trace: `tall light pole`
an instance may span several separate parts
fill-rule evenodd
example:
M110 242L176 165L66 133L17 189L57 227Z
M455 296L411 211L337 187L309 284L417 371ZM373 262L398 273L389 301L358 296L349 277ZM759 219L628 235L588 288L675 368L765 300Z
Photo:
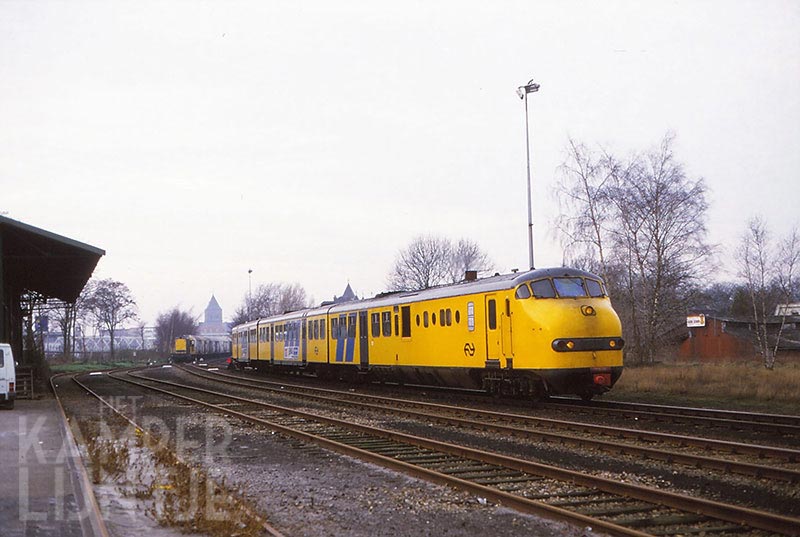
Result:
M248 321L252 319L251 311L252 305L252 294L251 275L253 271L252 269L248 269L248 309L247 307L248 315Z
M528 230L529 252L529 258L530 268L534 269L533 234L532 205L531 190L531 171L530 144L527 94L539 91L540 85L531 80L525 85L518 87L517 92L518 96L524 101L525 109L526 148L527 160L527 190L528 212Z

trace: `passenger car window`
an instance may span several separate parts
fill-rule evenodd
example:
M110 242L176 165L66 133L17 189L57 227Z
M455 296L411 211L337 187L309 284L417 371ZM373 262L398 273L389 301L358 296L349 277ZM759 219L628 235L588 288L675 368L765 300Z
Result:
M391 312L387 311L381 312L382 320L382 335L385 337L389 337L392 335L391 326Z
M555 291L549 278L535 281L530 284L532 292L534 297L539 298L553 298L556 296Z

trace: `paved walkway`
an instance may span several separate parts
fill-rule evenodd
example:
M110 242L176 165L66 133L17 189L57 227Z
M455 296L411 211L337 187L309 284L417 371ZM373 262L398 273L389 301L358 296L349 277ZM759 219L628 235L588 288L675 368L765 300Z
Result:
M55 400L45 399L36 401L16 400L15 410L0 410L0 534L4 537L37 537L42 536L87 537L95 535L88 509L83 509L85 495L81 486L82 482L76 461L67 441L59 408Z

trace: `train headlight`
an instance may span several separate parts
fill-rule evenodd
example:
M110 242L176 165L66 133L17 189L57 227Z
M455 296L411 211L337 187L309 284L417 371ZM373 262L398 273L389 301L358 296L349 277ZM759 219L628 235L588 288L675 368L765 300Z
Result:
M566 347L571 350L573 349L575 345L573 341L569 341L566 343Z
M612 339L612 340L609 341L609 347L611 348L615 348L616 346L616 341Z
M581 307L581 311L584 316L594 316L596 315L596 311L592 306L584 305L582 306Z

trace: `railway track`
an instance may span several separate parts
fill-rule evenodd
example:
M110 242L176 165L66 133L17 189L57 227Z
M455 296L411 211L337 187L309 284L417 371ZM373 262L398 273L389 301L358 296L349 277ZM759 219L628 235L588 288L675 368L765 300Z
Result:
M788 435L800 438L800 416L756 413L697 408L622 402L601 401L581 402L568 398L553 398L542 404L542 408L565 409L598 415L614 415L626 418L648 419L653 421L680 422L709 427L723 427L739 431L744 430L757 430L775 434Z
M212 409L324 447L439 483L457 487L521 511L569 521L618 535L674 535L702 531L707 535L741 533L753 535L783 534L800 536L800 519L770 513L619 482L604 478L454 444L363 425L203 388L135 374L113 374L111 378Z
M244 379L240 376L217 372L213 375L200 368L182 368L187 373L218 382L270 391L286 396L310 397L320 402L353 408L354 404L365 409L435 422L456 427L464 427L530 439L597 449L616 454L624 454L723 472L800 483L800 450L796 450L636 430L535 417L371 395L348 393L326 389L254 379ZM761 461L757 463L708 455L721 452L731 455L744 456ZM701 453L689 453L689 446ZM633 443L620 443L621 438Z
M84 382L79 381L78 376L87 376L83 373L69 375L70 380L88 394L99 401L103 406L109 409L112 413L131 426L135 432L148 437L151 433L114 405L114 399L119 404L120 398L111 397L111 402L90 387ZM226 493L225 500L230 503L235 504L237 508L243 511L259 525L259 535L268 535L272 537L285 537L285 535L266 521L262 516L254 511L238 497ZM97 515L99 521L102 526L102 532L94 532L101 537L106 537L110 534L106 527L93 493L90 492ZM64 415L64 421L68 422L60 396L59 383L55 382L53 377L51 381L51 387L54 394ZM159 445L159 440L151 437L148 442L152 445ZM245 525L240 522L238 528L243 534L250 534L243 531ZM177 457L175 459L178 464L186 464ZM208 483L216 487L210 479L206 478ZM88 476L87 475L87 485L90 491L92 486L88 484ZM139 370L144 368L138 367L131 370ZM162 456L162 462L167 459ZM66 373L61 377L66 378ZM109 373L106 377L112 377Z

